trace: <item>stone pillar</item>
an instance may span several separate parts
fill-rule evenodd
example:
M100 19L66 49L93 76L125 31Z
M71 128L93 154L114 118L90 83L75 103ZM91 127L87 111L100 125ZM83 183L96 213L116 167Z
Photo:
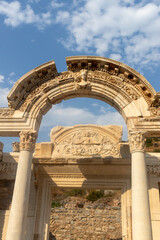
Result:
M29 196L30 185L31 175L32 157L35 145L36 139L36 132L34 131L22 131L20 134L20 152L17 170L16 177L12 202L8 225L7 232L6 240L24 240L25 238L26 222L28 206Z
M129 135L130 150L132 155L132 174L131 172L132 180L132 236L133 240L152 240L152 230L150 213L149 196L148 190L147 175L145 159L144 152L144 147L145 143L144 136L141 132L131 132Z

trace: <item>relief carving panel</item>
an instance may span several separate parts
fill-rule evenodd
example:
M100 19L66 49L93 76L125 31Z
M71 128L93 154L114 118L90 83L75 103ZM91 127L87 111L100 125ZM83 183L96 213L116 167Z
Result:
M98 130L94 127L90 128L84 128L80 125L79 128L71 128L71 130L66 132L66 134L64 134L63 130L59 132L59 136L53 141L54 145L54 150L52 156L52 157L59 156L74 157L78 156L83 157L91 156L96 157L106 157L111 156L116 157L120 157L120 147L119 140L115 140L112 136L111 138L111 132L110 134L106 134L102 127L101 131L96 131ZM62 131L62 135L61 137L61 133Z

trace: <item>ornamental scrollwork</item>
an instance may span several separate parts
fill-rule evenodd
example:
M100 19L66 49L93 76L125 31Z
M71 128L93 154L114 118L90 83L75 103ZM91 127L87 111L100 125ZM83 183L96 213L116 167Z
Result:
M20 151L24 151L24 150L32 152L34 152L35 145L36 141L37 135L36 131L23 131L19 133L20 137Z
M136 132L129 132L129 139L130 151L131 153L136 151L140 151L144 152L145 144L145 138L143 133L142 132L138 132L138 131Z

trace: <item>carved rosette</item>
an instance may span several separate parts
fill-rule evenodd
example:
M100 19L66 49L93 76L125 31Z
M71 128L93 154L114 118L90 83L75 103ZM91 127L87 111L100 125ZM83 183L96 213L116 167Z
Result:
M34 152L35 145L36 141L37 135L36 131L21 131L19 135L20 135L20 151L24 151L24 150L32 152Z
M130 152L132 153L137 151L141 151L144 152L145 144L145 138L143 133L141 132L129 132L129 138Z

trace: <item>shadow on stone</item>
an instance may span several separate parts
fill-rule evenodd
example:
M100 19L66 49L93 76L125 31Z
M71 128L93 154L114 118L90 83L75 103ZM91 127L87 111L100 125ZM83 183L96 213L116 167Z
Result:
M112 240L122 240L122 238L117 238L119 239L109 239Z
M50 231L49 236L49 240L56 240L56 238Z

